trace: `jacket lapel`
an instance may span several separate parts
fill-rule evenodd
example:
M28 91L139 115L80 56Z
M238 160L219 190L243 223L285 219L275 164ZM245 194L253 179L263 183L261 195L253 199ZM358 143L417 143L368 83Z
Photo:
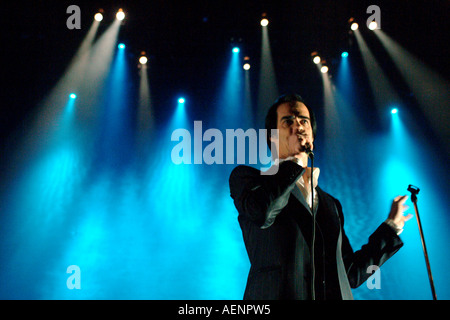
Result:
M309 206L304 198L303 194L302 193L298 187L297 184L293 189L291 193L295 196L300 203L308 210L308 211L312 216L312 212Z

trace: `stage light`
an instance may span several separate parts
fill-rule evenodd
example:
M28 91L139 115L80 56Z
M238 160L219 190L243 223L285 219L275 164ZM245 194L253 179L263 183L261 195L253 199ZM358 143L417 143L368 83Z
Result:
M125 16L125 14L122 9L119 9L119 10L116 15L116 18L119 20L124 20Z
M397 114L398 113L398 109L397 108L393 108L391 111L392 114Z
M94 18L95 20L100 22L101 21L103 20L103 16L102 13L98 12L100 13L95 14Z
M266 27L269 23L269 22L267 18L267 13L263 13L262 16L261 20L260 22L261 26Z
M141 56L139 60L139 61L142 65L146 64L148 60L146 56Z
M312 59L315 64L319 64L322 60L318 54L318 52L316 51L312 52L311 55Z
M239 53L240 49L237 47L235 47L232 49L233 53Z
M359 25L355 22L356 23L352 23L351 26L351 30L356 31L358 29Z
M75 93L72 93L68 96L72 99L75 99L77 97Z
M313 62L316 64L318 64L322 61L321 60L320 56L316 56L313 58Z
M249 70L251 66L250 65L250 60L249 56L245 56L244 59L243 69L245 70Z
M377 22L373 21L369 23L368 27L370 30L374 30L377 29L378 25Z
M183 104L185 103L185 98L181 97L178 99L178 103Z
M348 55L348 51L347 53L346 51L342 53L341 56L343 58L344 58L348 57L349 53Z
M118 45L119 50L120 49L125 49L125 44L121 43Z
M322 73L327 73L328 71L329 70L327 66L322 66L320 70Z

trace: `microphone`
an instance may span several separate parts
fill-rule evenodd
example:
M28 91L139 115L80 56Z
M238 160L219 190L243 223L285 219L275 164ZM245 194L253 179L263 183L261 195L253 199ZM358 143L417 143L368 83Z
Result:
M308 154L308 156L312 159L314 158L314 154L311 149L311 145L308 143L306 143L304 147L304 152Z

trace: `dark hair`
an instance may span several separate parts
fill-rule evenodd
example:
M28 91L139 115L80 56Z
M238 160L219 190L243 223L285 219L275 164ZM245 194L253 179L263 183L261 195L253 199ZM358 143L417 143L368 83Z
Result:
M315 116L313 110L308 106L300 95L296 94L286 94L279 97L269 109L265 119L265 126L267 138L267 144L271 150L271 143L270 139L271 135L271 129L277 129L277 125L278 117L277 110L280 105L285 103L289 103L289 105L293 107L298 102L304 103L309 112L310 116L310 120L312 129L313 137L315 139L317 127Z

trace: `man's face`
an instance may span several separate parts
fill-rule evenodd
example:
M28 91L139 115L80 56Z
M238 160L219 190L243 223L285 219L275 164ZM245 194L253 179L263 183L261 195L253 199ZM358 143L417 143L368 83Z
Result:
M306 143L309 143L311 149L313 149L313 135L309 112L306 106L300 102L295 102L295 105L291 106L293 104L287 103L281 104L277 109L277 128L279 131L278 141L279 147L279 158L282 159L293 156L307 161L308 156L304 151Z

